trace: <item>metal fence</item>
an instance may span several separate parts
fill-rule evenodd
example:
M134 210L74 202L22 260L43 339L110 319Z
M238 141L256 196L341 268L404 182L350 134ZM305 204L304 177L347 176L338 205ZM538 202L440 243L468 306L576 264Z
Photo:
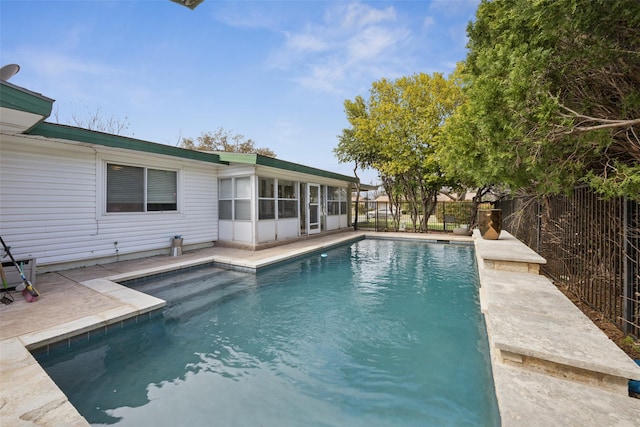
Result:
M579 188L570 196L556 196L543 198L521 197L498 203L495 207L503 210L503 228L543 256L548 261L543 271L555 280L565 285L585 303L602 314L626 334L640 337L640 210L637 202L623 198L604 200L588 188Z
M451 232L457 228L466 227L469 223L472 212L472 202L437 202L433 211L425 215L421 212L412 215L409 203L401 203L398 209L386 202L360 201L357 207L357 225L359 230L424 232L428 231ZM353 205L352 218L356 218L355 202Z

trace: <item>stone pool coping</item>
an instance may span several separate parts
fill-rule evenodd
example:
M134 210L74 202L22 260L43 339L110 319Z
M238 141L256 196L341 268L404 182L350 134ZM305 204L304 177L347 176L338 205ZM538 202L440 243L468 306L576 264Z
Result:
M476 229L474 238L480 282L480 302L487 329L492 361L493 377L503 426L559 425L566 426L636 426L640 417L640 400L628 397L628 380L640 378L640 368L583 313L557 289L549 279L539 274L539 268L545 260L511 235L503 231L499 240L483 240Z
M523 303L517 292L499 292L500 286L508 288L511 282L494 279L485 264L513 274L526 274L525 280L541 280L529 272L537 268L540 258L518 246L518 241L504 233L499 241L492 242L456 235L354 232L346 232L257 251L217 247L185 253L182 257L157 256L141 261L130 261L38 276L37 285L43 294L39 301L31 305L16 297L16 303L0 308L0 329L4 333L0 339L0 425L25 426L85 426L89 425L35 360L29 351L101 328L120 327L125 322L160 308L165 302L114 283L210 263L251 270L262 268L292 257L297 257L368 237L375 238L475 244L481 281L481 300L492 345L492 366L503 425L542 424L541 419L552 425L592 425L608 416L607 422L598 424L631 425L640 415L640 400L630 399L610 390L574 382L520 366L512 361L500 361L495 354L509 355L521 352L534 359L544 359L537 346L545 347L545 340L532 340L529 347L526 339L510 341L509 334L518 332L512 329L501 330L500 313L506 315ZM522 257L514 257L515 252L525 256L526 273L508 271L523 268ZM586 328L595 327L588 318L574 319ZM58 321L52 313L60 313L64 319ZM570 306L560 305L560 310L571 310ZM80 308L88 306L89 313L83 313ZM6 330L17 330L13 335Z

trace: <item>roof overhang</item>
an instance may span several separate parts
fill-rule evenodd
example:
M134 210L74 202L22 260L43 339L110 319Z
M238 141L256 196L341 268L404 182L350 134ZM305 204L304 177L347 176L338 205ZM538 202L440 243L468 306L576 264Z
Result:
M380 186L379 185L363 184L362 183L358 186L360 187L360 191L374 191L378 190ZM357 189L355 182L353 185L353 191L356 191Z
M42 122L27 132L28 135L41 136L47 138L70 141L71 142L98 145L127 150L163 155L212 163L225 164L217 154L197 151L136 139L128 137L104 133L71 126Z
M5 81L0 81L0 132L6 134L17 134L24 133L49 117L51 113L54 100L46 97L42 95L14 85Z
M249 154L245 153L216 152L224 162L244 164L264 166L278 169L306 174L353 183L357 182L357 178L298 164L282 160L253 153Z

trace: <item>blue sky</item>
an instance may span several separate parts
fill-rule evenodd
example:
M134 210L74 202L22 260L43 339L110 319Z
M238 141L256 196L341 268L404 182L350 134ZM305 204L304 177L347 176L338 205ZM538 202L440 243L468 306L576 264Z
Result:
M16 62L22 69L10 82L55 99L52 122L72 123L72 116L88 117L97 112L105 119L112 117L130 124L124 135L164 144L177 145L182 137L194 137L220 127L255 141L257 146L273 149L278 158L352 176L352 164L338 164L332 151L343 128L348 127L342 103L359 95L367 98L372 83L384 77L390 79L421 72L449 74L466 55L466 25L474 16L479 0L369 1L230 1L206 0L193 11L168 0L43 0L0 0L0 66ZM377 182L377 174L372 171L358 173L364 183Z

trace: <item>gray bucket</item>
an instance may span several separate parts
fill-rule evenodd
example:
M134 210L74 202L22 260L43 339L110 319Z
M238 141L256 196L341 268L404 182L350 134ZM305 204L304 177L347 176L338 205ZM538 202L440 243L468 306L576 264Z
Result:
M178 256L182 255L182 251L183 239L181 236L176 236L171 239L171 256Z

